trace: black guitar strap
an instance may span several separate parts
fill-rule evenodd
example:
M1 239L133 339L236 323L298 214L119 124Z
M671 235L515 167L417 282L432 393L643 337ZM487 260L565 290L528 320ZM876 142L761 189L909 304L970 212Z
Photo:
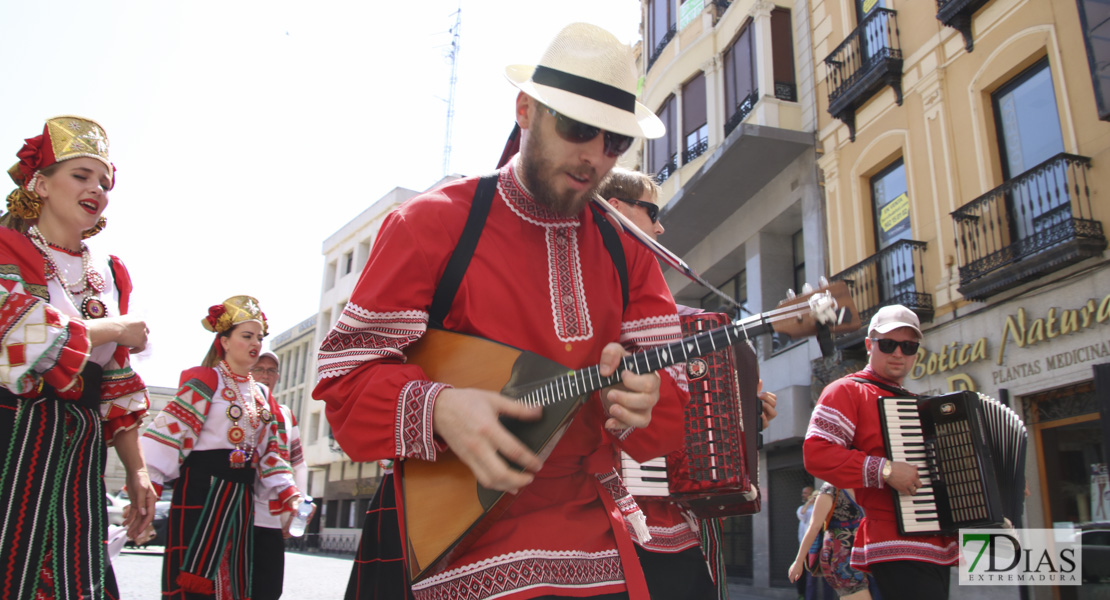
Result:
M622 294L622 309L627 309L629 302L629 292L627 263L620 238L615 228L605 215L591 201L588 206L594 214L594 220L600 232L605 246L608 251L617 270L621 284Z
M495 172L484 176L480 179L464 229L447 265L438 285L429 312L429 327L442 329L444 320L451 307L465 273L473 256L491 207L499 174ZM618 272L622 290L622 307L626 309L629 302L629 289L627 265L619 234L609 221L591 203L590 207L595 213L595 222L601 234L604 243Z
M848 377L852 380L861 383L870 384L893 394L897 397L918 397L919 395L908 391L902 388L898 388L866 378L858 377Z
M451 256L435 292L429 312L429 327L442 328L444 320L452 304L480 237L491 207L498 177L497 172L483 176L479 181L468 217L457 245Z

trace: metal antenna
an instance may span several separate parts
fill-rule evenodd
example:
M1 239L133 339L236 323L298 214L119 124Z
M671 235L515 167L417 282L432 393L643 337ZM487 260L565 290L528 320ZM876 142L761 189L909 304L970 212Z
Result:
M442 172L445 177L449 172L452 147L452 138L455 92L457 77L458 58L460 46L461 6L454 12L455 22L450 31L452 36L448 57L451 62L451 73L449 83L449 93L447 101L447 113Z

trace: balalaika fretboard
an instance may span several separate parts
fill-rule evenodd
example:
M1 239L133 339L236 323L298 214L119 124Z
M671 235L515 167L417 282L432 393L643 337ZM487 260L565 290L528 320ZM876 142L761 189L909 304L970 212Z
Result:
M729 347L739 341L755 337L771 330L771 323L765 316L757 315L675 342L650 348L622 358L622 366L609 376L602 376L597 365L570 372L564 375L547 379L527 388L523 393L515 395L519 402L532 406L546 406L568 399L580 397L606 387L620 383L622 370L626 369L638 374L648 373Z

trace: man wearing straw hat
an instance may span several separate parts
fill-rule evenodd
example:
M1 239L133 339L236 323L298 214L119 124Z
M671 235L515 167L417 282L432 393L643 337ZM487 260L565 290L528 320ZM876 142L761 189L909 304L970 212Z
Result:
M652 454L631 450L640 461L678 449L682 434L681 410L688 396L682 370L671 368L639 375L624 371L620 383L590 395L556 444L546 447L543 459L510 433L497 418L537 420L542 412L495 393L436 381L403 355L431 326L493 340L577 369L598 365L602 377L615 372L623 352L681 339L676 309L654 256L587 206L595 188L635 137L659 138L665 131L659 119L635 99L637 77L629 48L606 31L588 24L571 24L555 37L537 66L509 66L505 73L519 90L514 118L522 131L520 153L489 179L464 178L410 200L386 218L360 280L339 320L320 346L317 398L327 401L327 416L337 440L352 460L434 460L449 448L485 488L511 492L515 500L474 542L454 553L443 568L409 586L397 526L422 516L411 513L399 519L395 481L387 474L368 514L347 597L368 598L496 598L515 599L567 597L648 598L648 592L630 535L646 536L643 516L616 473L618 449L651 448Z

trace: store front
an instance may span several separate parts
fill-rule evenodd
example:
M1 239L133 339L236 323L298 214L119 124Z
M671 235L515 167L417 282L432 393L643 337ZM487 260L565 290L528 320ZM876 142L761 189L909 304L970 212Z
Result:
M931 396L961 390L977 391L1007 404L1026 422L1029 442L1024 473L1030 494L1025 505L1024 528L1077 528L1085 540L1084 555L1101 555L1083 570L1088 582L1080 589L1060 589L1058 598L1085 597L1095 588L1105 588L1098 593L1110 592L1110 563L1102 553L1110 550L1110 486L1107 475L1107 412L1110 408L1110 270L1103 268L1039 288L1007 301L995 304L926 330L922 345L906 385L913 391Z

